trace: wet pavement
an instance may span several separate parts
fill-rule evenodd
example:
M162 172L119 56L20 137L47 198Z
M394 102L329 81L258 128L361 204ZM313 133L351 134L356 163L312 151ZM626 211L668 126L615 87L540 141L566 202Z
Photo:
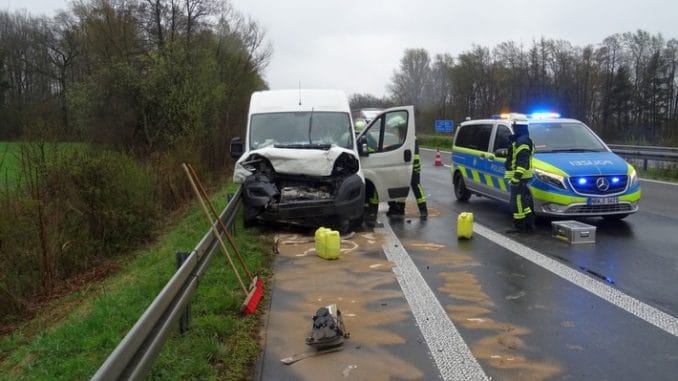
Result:
M674 380L678 371L678 285L678 221L670 206L659 208L656 198L666 196L666 190L653 195L655 184L647 187L647 208L621 222L609 223L596 218L584 221L597 227L596 244L572 245L551 237L551 224L541 223L534 234L505 237L501 232L512 223L506 205L474 196L469 203L456 202L451 190L449 168L423 165L423 183L429 198L429 220L420 222L415 204L409 200L405 218L389 218L382 214L383 228L361 231L343 240L341 258L330 262L316 256L311 234L279 234L269 310L265 318L264 350L255 380L403 380L470 379L450 369L436 352L448 350L431 341L427 312L412 308L420 296L402 285L410 270L420 275L436 302L424 302L438 305L482 370L478 379L510 380ZM292 365L281 364L280 359L311 350L303 341L310 332L314 311L327 304L338 304L350 335L341 351L304 359ZM471 240L456 239L456 217L461 211L473 211L477 227ZM412 262L412 269L404 269L384 250L396 246ZM427 152L422 153L424 163L428 163ZM398 237L392 242L390 232Z
M372 232L363 231L343 240L340 258L336 260L325 260L316 255L312 235L283 234L278 237L278 254L275 261L270 310L266 317L264 350L256 380L390 380L394 379L415 380L438 378L438 372L430 358L426 344L418 330L392 270L392 264L384 257L381 238ZM312 350L305 342L311 328L313 315L317 309L330 304L337 304L350 337L344 342L342 350L305 359L291 365L284 365L279 361L283 358Z

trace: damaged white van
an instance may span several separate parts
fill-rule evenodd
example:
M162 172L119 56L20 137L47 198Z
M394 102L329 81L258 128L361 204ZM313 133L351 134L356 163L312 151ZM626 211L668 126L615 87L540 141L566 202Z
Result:
M380 201L387 201L408 196L415 136L414 110L412 106L402 107L385 110L356 138L348 100L343 92L334 90L274 90L254 92L251 98L244 144L241 138L234 138L231 143L231 156L238 158L234 170L234 181L243 185L244 220L247 225L256 222L279 222L310 227L332 226L344 231L363 222L366 193L377 192Z

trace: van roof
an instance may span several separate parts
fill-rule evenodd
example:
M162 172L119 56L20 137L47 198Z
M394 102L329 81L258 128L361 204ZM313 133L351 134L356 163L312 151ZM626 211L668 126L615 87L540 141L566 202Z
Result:
M338 90L312 89L288 89L284 90L279 90L259 91L252 94L249 114L277 112L306 111L337 111L350 113L350 110L347 97L343 92Z

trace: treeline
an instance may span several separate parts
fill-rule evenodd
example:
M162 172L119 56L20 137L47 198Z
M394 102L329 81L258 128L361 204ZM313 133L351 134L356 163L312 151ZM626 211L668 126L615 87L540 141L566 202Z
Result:
M438 54L433 57L424 49L407 49L388 87L389 93L387 99L378 99L368 94L357 94L352 97L352 107L373 107L387 104L414 104L418 111L418 130L433 131L434 119L450 119L460 122L467 117L480 118L507 111L526 112L537 110L556 110L564 116L580 119L596 130L608 142L629 142L659 145L678 145L678 84L676 74L678 59L678 39L665 40L662 36L640 30L606 37L600 44L577 47L564 40L541 39L526 47L511 41L499 44L492 49L474 45L471 50L454 57L448 54Z
M212 146L216 159L211 163L223 165L225 139L234 125L242 125L243 121L235 119L246 109L250 91L265 86L259 74L270 58L271 48L263 43L263 31L257 23L244 17L222 0L91 0L74 2L70 11L60 13L53 18L33 17L28 14L0 12L0 140L16 139L24 136L49 133L62 139L102 143L144 154L163 150L183 139Z
M226 0L83 0L72 2L70 9L51 17L35 17L25 13L0 12L0 140L22 142L22 147L14 153L0 152L0 209L0 315L25 311L35 293L52 293L66 278L97 267L108 257L132 249L141 241L149 239L157 220L183 203L191 195L179 163L190 161L203 176L224 180L229 172L228 144L232 136L243 134L250 93L267 87L260 74L272 55L261 25L233 9Z

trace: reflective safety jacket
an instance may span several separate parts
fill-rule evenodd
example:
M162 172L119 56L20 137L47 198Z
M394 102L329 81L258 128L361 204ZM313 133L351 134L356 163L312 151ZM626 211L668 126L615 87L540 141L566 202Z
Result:
M505 164L505 178L509 180L514 185L518 183L521 179L530 179L533 175L533 171L531 162L532 160L534 150L532 142L528 135L522 135L518 136L512 135L510 138L507 157Z
M417 140L415 140L415 146L413 164L413 173L418 174L421 172L421 161L419 152L419 148Z

